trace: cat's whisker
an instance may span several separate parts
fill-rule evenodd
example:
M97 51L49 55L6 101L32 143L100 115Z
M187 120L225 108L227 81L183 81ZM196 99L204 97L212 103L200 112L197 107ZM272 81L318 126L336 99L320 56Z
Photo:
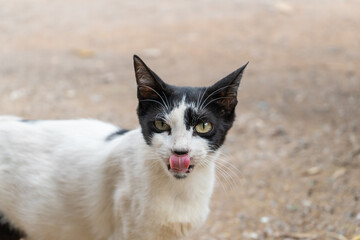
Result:
M216 169L215 169L217 174L216 175L216 181L217 179L216 183L220 185L221 189L225 192L227 191L226 183L224 183L224 179L226 179L226 175L225 177L222 172L221 172Z
M166 101L168 108L166 109L169 109L170 105L170 104L166 95L164 91L162 91L162 93Z
M233 99L233 97L220 97L213 99L204 106L203 108L205 108L210 104L215 101L222 99Z
M201 102L200 109L200 110L204 109L203 106L210 97L216 93L228 87L229 86L226 86L215 90L208 95L205 99L205 100Z
M217 183L219 183L223 191L226 191L227 189L226 184L225 186L224 181L227 185L231 185L230 184L228 180L229 177L227 175L222 169L219 169L215 164L215 169L217 173L216 176L217 180L218 179ZM202 167L209 167L209 161L203 161L198 164Z
M212 93L207 96L200 106L200 110L205 108L207 106L203 107L203 106L209 98L220 91L221 91L227 88L234 86L234 84L230 84L226 86L225 86L213 91Z
M235 188L236 185L232 177L224 170L218 166L216 166L216 170L217 172L221 177L222 178L218 180L221 180L218 182L223 184L223 180L225 182L227 187L231 189L231 190ZM225 191L228 188L224 188Z
M223 181L225 181L229 189L232 190L236 189L239 185L238 183L231 174L230 174L225 170L222 168L218 166L216 167L217 173L222 173Z
M201 165L206 166L211 162L215 162L215 168L218 174L219 174L223 181L225 181L228 186L232 189L233 189L240 184L237 183L241 182L240 176L242 175L241 171L235 166L230 162L224 159L230 158L227 155L222 152L218 152L217 154L209 157L206 162L201 162ZM223 157L219 157L219 155L221 156Z
M165 101L164 100L162 96L161 98L161 95L154 89L146 85L139 85L139 87L144 87L149 89L156 93L161 100L162 100L164 106L168 111L169 109L169 108Z
M242 172L232 164L228 162L217 161L217 165L218 164L228 169L233 176L236 176L236 179L237 177L240 182L240 177L242 176Z
M242 176L242 173L240 169L231 162L227 160L227 159L231 158L229 156L221 152L219 152L219 155L222 156L217 159L217 163L225 165L229 167L232 171L234 175L239 177Z
M152 161L149 166L150 169L156 169L158 167L159 163L158 161Z
M159 104L165 108L167 107L160 102L156 100L152 99L142 99L144 100L139 100L139 102L154 102Z
M199 98L198 97L197 105L197 109L200 110L200 106L202 102L203 98L209 87L206 87L202 93L203 94L199 93L199 97L200 97L201 94L201 98Z
M165 116L164 117L164 113L158 113L155 118L161 120L165 122L167 122L167 120Z
M215 166L219 169L221 169L226 172L226 173L229 177L231 180L233 184L231 185L237 186L240 181L241 181L240 177L234 169L224 164L219 161L218 163L217 161L217 166Z
M232 171L235 175L241 174L240 170L239 170L232 164L228 161L224 160L223 161L220 157L219 159L217 159L216 163L227 168Z

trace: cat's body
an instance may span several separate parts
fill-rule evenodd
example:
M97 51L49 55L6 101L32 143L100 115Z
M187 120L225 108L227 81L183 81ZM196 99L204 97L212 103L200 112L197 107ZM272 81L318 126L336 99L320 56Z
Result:
M181 180L169 177L160 166L156 166L151 158L151 148L144 141L140 129L130 131L107 142L106 137L119 130L114 126L93 120L74 120L72 121L41 121L32 123L15 121L0 124L0 182L1 210L11 221L17 227L36 240L56 240L135 239L159 239L157 231L175 230L187 232L190 225L199 225L204 221L208 212L208 202L212 191L213 173L211 168L203 171L206 176L193 175ZM206 182L202 181L205 176ZM19 212L13 210L18 208ZM154 236L149 235L154 232Z
M25 121L17 119L0 118L0 211L11 225L22 231L28 240L162 240L178 239L200 226L205 220L209 212L209 202L213 189L215 177L215 162L227 131L232 125L235 104L228 109L224 107L223 119L217 119L216 112L219 105L207 110L206 106L211 100L205 100L212 92L207 93L208 88L198 88L197 91L186 88L178 88L167 85L157 86L161 80L139 59L135 57L135 66L138 85L139 108L138 113L141 127L130 131L121 131L114 125L94 120L42 121ZM240 80L244 67L232 78ZM212 128L205 133L207 123ZM227 121L224 116L230 111ZM217 100L222 100L227 98L221 97Z

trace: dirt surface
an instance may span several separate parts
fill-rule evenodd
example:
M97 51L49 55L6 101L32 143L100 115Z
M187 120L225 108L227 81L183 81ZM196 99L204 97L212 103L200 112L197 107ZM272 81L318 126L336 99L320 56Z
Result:
M250 62L241 85L237 110L237 119L224 147L224 158L228 162L221 165L218 184L211 205L212 211L205 226L188 240L241 239L351 239L360 234L360 33L360 2L356 0L312 1L227 0L219 1L202 0L196 1L154 1L78 0L70 1L24 0L10 1L0 0L0 114L17 115L30 119L98 118L129 128L137 127L135 80L132 65L132 54L138 54L166 81L173 84L201 86L213 83L246 62Z

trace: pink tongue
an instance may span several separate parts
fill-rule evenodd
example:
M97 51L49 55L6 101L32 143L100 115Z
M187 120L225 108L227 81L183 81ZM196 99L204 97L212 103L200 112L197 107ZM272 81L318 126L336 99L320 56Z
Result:
M188 170L190 163L190 159L188 155L180 155L182 156L176 155L175 154L171 156L169 160L171 170L178 172L185 172Z

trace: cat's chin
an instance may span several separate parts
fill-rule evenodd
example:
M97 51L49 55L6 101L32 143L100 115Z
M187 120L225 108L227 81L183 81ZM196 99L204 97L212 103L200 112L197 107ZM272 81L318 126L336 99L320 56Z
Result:
M170 164L168 164L168 170L172 176L176 178L177 179L183 179L187 177L188 177L188 176L193 170L195 166L194 165L190 165L186 171L182 172L171 169Z

